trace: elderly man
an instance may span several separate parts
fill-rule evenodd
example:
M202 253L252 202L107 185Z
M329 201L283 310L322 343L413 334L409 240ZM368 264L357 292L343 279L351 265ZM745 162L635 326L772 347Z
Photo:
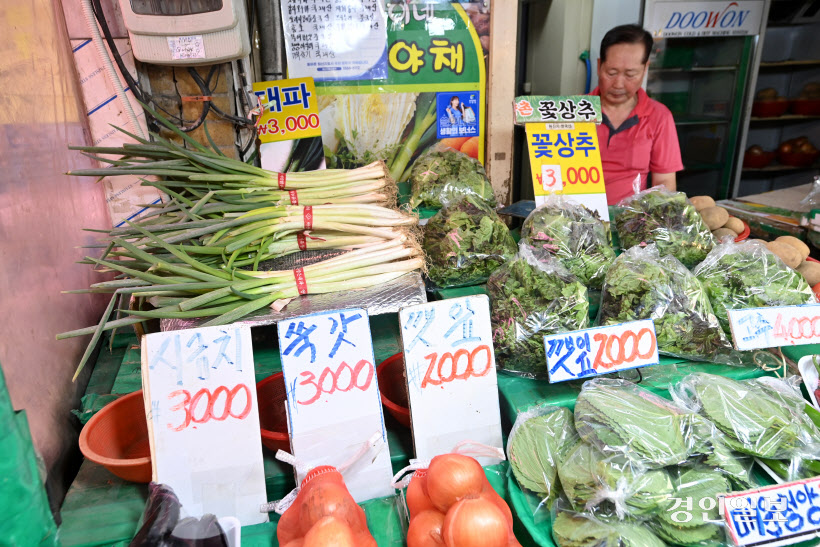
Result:
M662 104L649 98L641 86L648 67L648 61L653 42L651 35L641 27L634 25L623 25L611 29L602 40L597 68L599 85L591 94L600 96L603 113L603 123L597 126L608 203L611 205L632 194L634 186L640 176L639 189L646 189L650 172L653 186L664 186L673 191L676 187L676 172L683 169L677 135L671 112Z

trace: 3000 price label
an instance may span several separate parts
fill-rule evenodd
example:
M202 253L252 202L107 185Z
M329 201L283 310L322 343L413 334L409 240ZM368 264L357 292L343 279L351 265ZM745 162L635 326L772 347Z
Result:
M182 422L176 425L170 423L166 426L174 431L181 431L187 428L191 423L198 424L204 424L211 420L218 421L226 421L229 417L238 420L244 420L249 414L252 408L252 399L250 389L244 384L239 384L230 390L224 386L219 386L212 392L207 388L202 388L193 395L187 390L175 390L167 396L169 400L179 397L183 398L178 403L170 407L171 412L182 411Z
M311 405L320 399L323 393L329 395L339 392L347 392L353 389L357 389L365 392L370 386L374 376L374 367L368 360L360 360L353 368L344 361L334 370L330 367L326 367L317 377L313 372L307 371L300 372L300 376L304 380L297 385L306 386L311 395L305 399L297 399L297 403L301 405Z
M282 123L280 119L272 118L263 124L259 125L258 130L259 136L268 135L286 135L309 129L315 129L319 127L320 121L317 114L313 113L308 115L304 115L290 116L286 117Z

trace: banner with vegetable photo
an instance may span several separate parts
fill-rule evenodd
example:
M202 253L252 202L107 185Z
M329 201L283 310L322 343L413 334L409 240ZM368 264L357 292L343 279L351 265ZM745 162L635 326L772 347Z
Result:
M328 168L346 168L365 165L377 160L385 160L393 178L401 182L409 179L414 163L422 154L451 148L484 162L485 79L485 54L489 41L489 9L484 3L455 3L436 1L389 0L386 5L387 25L387 79L349 81L316 81L324 147Z

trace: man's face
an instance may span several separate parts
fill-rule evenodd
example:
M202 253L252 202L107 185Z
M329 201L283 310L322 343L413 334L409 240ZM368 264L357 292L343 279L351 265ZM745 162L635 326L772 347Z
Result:
M598 74L600 95L605 102L614 105L624 104L632 100L641 86L648 63L644 65L643 60L645 51L643 44L616 44L608 48L605 62L598 61Z

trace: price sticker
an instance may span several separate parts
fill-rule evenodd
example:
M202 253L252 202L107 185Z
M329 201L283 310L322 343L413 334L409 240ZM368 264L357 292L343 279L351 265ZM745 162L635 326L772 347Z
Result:
M728 310L729 321L735 347L742 351L794 345L800 345L820 343L820 304L807 304L809 305L757 308L737 310Z
M345 482L354 499L359 502L392 494L391 482L392 470L376 374L368 314L364 309L348 309L286 319L278 324L279 344L287 396L288 424L293 455L311 468L321 465L339 466L350 461L377 432L383 441L362 459L368 463L354 466L345 473ZM298 473L297 482L305 478Z
M253 355L249 328L232 325L148 334L142 346L142 372L145 404L149 427L154 481L171 486L185 508L187 516L201 516L210 512L221 517L236 516L244 526L268 521L267 516L259 512L259 505L267 501L255 383Z
M659 364L659 357L655 330L653 321L648 319L610 326L593 328L558 334L545 336L544 341L546 353L549 381L553 383L586 378L618 371Z
M721 500L721 509L730 536L735 546L763 546L770 547L800 543L820 537L820 477L743 492L728 494Z
M459 442L469 440L492 446L502 446L501 423L488 296L480 295L445 300L405 307L400 310L399 316L404 352L406 375L416 458L427 459L449 451ZM498 460L479 459L484 465Z
M176 60L199 59L205 59L206 56L203 37L200 35L185 36L167 37L168 46L171 53L172 59Z
M563 190L564 186L561 175L561 165L541 165L542 182L542 186L545 191L553 192Z

